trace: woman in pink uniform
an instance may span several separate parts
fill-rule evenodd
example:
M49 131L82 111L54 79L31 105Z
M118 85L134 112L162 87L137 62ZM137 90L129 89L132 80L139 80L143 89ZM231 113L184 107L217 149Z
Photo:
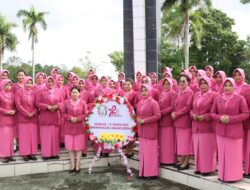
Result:
M158 75L154 72L151 72L149 75L149 76L151 80L151 84L152 88L158 90L157 76Z
M5 80L2 80L2 89L0 93L0 158L2 158L4 163L6 163L10 161L14 161L16 160L12 158L14 155L13 145L15 125L15 115L16 111L14 105L14 95L12 92L12 84L11 80L7 79L3 79Z
M174 124L176 132L176 153L180 158L179 162L175 166L180 170L190 169L189 168L189 157L191 153L192 147L192 129L190 112L192 107L193 99L193 92L188 86L190 82L191 78L191 76L183 75L180 76L179 84L180 90L176 99L173 112L171 113L171 117L174 121Z
M69 94L68 88L64 85L64 77L61 75L57 74L56 77L55 82L56 80L56 87L59 92L59 93L61 96L61 103L65 103L63 102L70 97ZM64 121L63 116L62 118L60 114L60 118L59 133L59 137L60 147L64 147L64 141L65 137L64 130L65 126L64 128Z
M143 76L141 72L139 70L136 74L136 80L133 85L133 90L137 92L138 91L140 91L142 83L142 76Z
M214 78L213 80L214 71L214 68L212 66L208 65L204 67L206 68L204 69L206 73L206 75L211 81L213 85Z
M37 110L35 104L36 94L34 89L33 88L33 81L31 77L27 76L24 83L25 87L17 91L15 95L15 102L18 114L17 119L17 121L19 129L19 155L23 156L24 161L33 160L37 160L35 156L33 155L37 154L38 143L37 138L38 133L37 130L38 129L37 124Z
M85 102L79 98L80 93L80 89L77 87L73 87L71 90L71 98L66 100L63 107L62 111L62 115L65 120L65 146L67 150L69 150L70 157L71 163L71 170L70 168L69 173L76 172L76 173L80 173L80 163L82 155L82 151L86 148L85 142L86 143L85 137L86 139L85 130L83 126L83 122L87 113L87 106ZM75 156L76 158L76 163L75 160Z
M43 160L52 159L59 159L59 133L60 117L59 108L61 101L61 96L58 90L55 86L55 82L53 78L54 77L49 76L48 78L47 76L45 83L46 85L42 90L38 91L36 101L36 106L40 109L39 124L40 128L41 144L41 151L43 159Z
M118 74L118 80L116 84L115 85L115 89L119 91L120 90L123 88L121 85L120 81L125 81L125 73L121 72Z
M148 178L158 176L159 173L158 168L158 120L160 119L161 115L160 109L158 104L149 94L151 87L148 85L142 85L141 90L141 94L143 98L140 101L137 106L137 122L138 126L139 146L139 158L140 156L139 176Z
M249 117L249 111L245 99L240 95L234 93L236 84L232 78L226 78L223 85L224 87L224 93L218 96L215 100L211 111L211 115L213 119L217 122L216 133L217 142L218 150L218 172L219 180L226 182L232 182L241 180L243 176L242 166L243 156L243 127L242 122Z
M1 90L1 81L5 79L9 79L9 71L7 70L3 70L1 71L0 72L0 92Z
M36 90L42 89L45 85L44 82L45 78L44 80L44 76L42 72L38 72L36 75L36 83L33 88Z
M57 76L59 75L59 71L58 68L53 68L50 73L50 74L56 81Z
M247 85L245 81L245 73L243 69L239 68L235 69L233 72L233 76L236 86L236 92L240 94L241 92L242 87L245 85Z
M246 176L250 176L250 118L248 117L246 121L245 120L243 124L244 132L243 150L244 162L244 175ZM241 90L240 95L242 95L245 99L249 109L250 111L250 85L244 85Z
M104 76L103 75L100 79L100 84L98 88L96 90L94 96L97 97L100 95L108 95L113 94L117 91L114 89L109 88L108 83L109 85L109 81L108 77Z
M78 84L78 86L80 90L80 95L79 97L83 102L84 100L87 106L88 109L93 101L93 97L89 91L85 90L85 80L83 79L79 79ZM85 135L85 140L86 140L85 144L85 148L84 148L82 156L85 157L87 156L88 146L88 133L83 134Z
M196 74L197 70L195 66L190 66L189 68L189 72L190 72L192 76L191 81L189 86L191 90L193 90L195 92L199 91L197 90L197 86L198 80L197 82Z
M209 78L205 76L199 80L199 85L200 89L199 92L195 93L193 101L193 106L192 110L190 114L192 118L192 126L194 151L195 161L195 173L198 174L207 175L216 170L216 152L217 148L216 143L216 136L214 131L212 127L212 120L210 112L215 98L216 98L217 94L211 90L211 83Z
M175 132L174 123L171 117L171 112L173 111L175 102L177 95L177 94L173 89L173 84L172 79L168 78L164 79L163 84L162 91L159 98L159 104L161 112L161 118L159 122L159 145L160 149L159 152L159 156L160 164L163 165L173 165L176 163L175 138Z
M220 94L224 92L223 85L223 83L226 77L226 75L224 71L217 71L215 74L215 81L213 85L212 86L212 90Z

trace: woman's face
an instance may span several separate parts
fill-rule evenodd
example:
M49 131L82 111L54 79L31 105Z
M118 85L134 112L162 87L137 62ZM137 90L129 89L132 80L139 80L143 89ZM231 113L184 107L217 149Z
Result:
M17 77L18 82L23 82L25 77L25 76L24 72L18 72Z
M33 81L30 79L29 79L26 84L26 87L30 89L30 87L31 89L33 85Z
M211 77L212 75L212 71L208 66L205 70L206 74L207 77Z
M61 76L58 80L58 84L59 86L63 86L64 82L64 80Z
M94 76L91 78L93 83L96 84L98 82L98 78L95 76Z
M8 79L9 77L8 73L7 72L3 72L1 76L1 79Z
M114 81L110 81L109 86L110 88L115 89L115 85Z
M231 94L232 93L234 89L233 85L230 81L226 81L224 85L224 92L227 94Z
M163 84L163 86L164 90L169 91L170 89L170 84L168 80L165 80Z
M58 75L59 73L57 69L54 69L53 71L53 75Z
M142 87L141 90L141 94L143 97L147 97L148 95L148 91L146 87Z
M77 89L73 89L71 92L71 97L74 99L78 99L80 94L78 90Z
M12 84L10 82L6 84L5 87L5 91L9 92L9 90L10 92L12 88Z
M132 88L132 84L128 81L127 80L124 84L124 88L126 91L130 91Z
M157 80L156 76L153 74L150 75L151 83L154 84L158 81Z
M139 71L136 75L136 77L137 81L141 81L142 79L142 75Z
M75 85L76 86L78 82L78 78L77 77L73 77L73 85Z
M196 71L193 67L192 69L191 67L190 72L192 75L192 77L196 77Z
M197 81L198 80L199 81L202 77L198 71L196 74Z
M44 78L43 75L39 74L41 75L38 75L36 79L37 80L37 84L38 82L39 84L44 82Z
M221 75L218 73L215 75L215 79L217 83L219 83L223 82L222 79Z
M187 88L188 84L188 83L187 79L183 76L182 76L179 81L179 86L181 90L183 90Z
M54 84L54 80L50 78L48 81L48 88L53 88Z
M79 87L81 90L85 88L85 83L81 80L79 83Z
M237 72L234 72L234 76L233 77L236 83L240 83L243 79L241 73L239 71L235 71Z
M104 78L102 78L100 82L103 87L106 87L107 85L107 80Z
M121 72L118 76L118 81L125 80L125 78L123 74Z
M201 79L199 83L200 91L202 92L204 92L208 91L209 87L207 82L203 79Z
M142 80L142 84L148 84L149 82L147 78L145 77L143 77Z

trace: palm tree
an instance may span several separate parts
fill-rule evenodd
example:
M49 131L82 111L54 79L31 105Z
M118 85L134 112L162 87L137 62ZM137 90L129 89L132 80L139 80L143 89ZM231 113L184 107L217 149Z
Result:
M38 41L38 33L37 24L40 24L45 31L47 28L47 23L46 23L44 18L47 13L48 15L48 12L37 12L34 7L33 5L30 9L31 10L19 10L17 14L17 17L24 17L22 21L24 30L26 33L27 27L29 31L29 40L31 39L32 60L32 66L33 82L35 79L35 63L34 65L35 43L39 42Z
M190 13L191 15L193 9L196 8L206 8L210 6L211 6L211 0L165 0L163 4L163 10L170 11L173 6L177 6L181 14L182 19L178 19L181 20L183 20L182 21L179 26L179 28L174 28L173 33L175 33L175 35L179 35L183 32L184 50L185 62L184 67L186 70L189 66L189 39L190 35L189 31L190 27ZM198 23L198 20L195 21L195 18L193 23ZM195 25L192 27L195 29ZM194 32L193 34L199 34ZM197 28L198 26L198 25L196 26Z
M14 51L18 42L17 38L15 34L11 33L11 29L15 27L16 25L14 23L10 23L6 21L5 17L4 17L0 15L0 70L2 70L2 61L4 56L4 52L6 48L7 49L11 51Z

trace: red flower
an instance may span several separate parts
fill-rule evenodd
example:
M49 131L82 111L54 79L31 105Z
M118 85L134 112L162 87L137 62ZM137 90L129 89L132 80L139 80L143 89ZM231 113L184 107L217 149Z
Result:
M119 145L117 144L114 145L115 150L117 150L119 147Z
M138 129L137 126L133 126L132 129L133 132L137 132Z

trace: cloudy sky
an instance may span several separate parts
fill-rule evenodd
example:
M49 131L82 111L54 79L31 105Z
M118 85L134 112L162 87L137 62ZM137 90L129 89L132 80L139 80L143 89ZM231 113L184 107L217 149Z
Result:
M69 69L73 66L80 66L78 60L86 55L86 51L90 51L93 62L99 66L100 74L110 72L114 73L114 68L110 66L109 60L107 56L110 52L123 49L123 4L123 0L0 0L0 14L4 15L9 21L17 23L19 26L12 31L16 34L19 40L19 44L15 53L6 52L5 59L13 55L21 57L25 63L31 60L30 42L28 40L28 34L23 31L21 20L16 18L16 14L19 9L29 9L33 4L38 11L47 11L50 13L45 17L48 27L46 31L39 29L39 42L36 46L36 62L43 64L66 65ZM213 6L226 12L230 17L234 18L236 24L233 29L238 33L241 39L245 39L250 32L250 26L249 22L250 14L250 5L243 5L238 2L241 0L213 0Z

